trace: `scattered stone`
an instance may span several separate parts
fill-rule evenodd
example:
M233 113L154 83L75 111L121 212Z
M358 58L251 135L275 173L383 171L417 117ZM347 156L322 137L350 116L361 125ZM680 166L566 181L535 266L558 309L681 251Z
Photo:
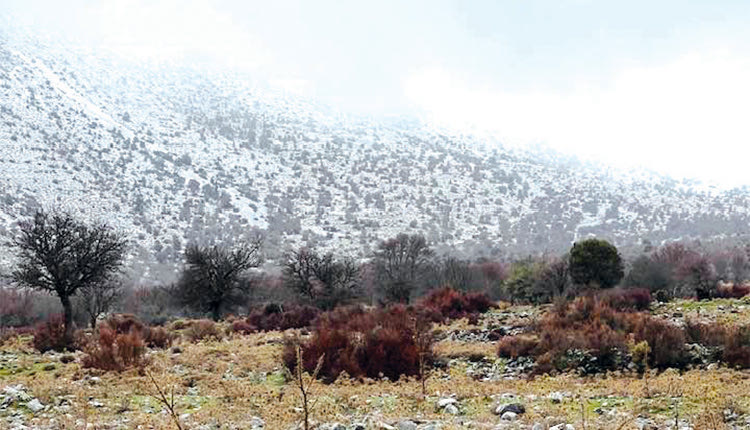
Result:
M542 424L537 422L535 423L534 423L531 429L532 430L544 430L544 428Z
M518 415L525 413L525 406L519 403L514 403L510 404L504 404L498 405L495 410L495 414L502 416L507 412L511 412Z
M34 398L26 404L27 408L30 410L34 413L40 412L40 411L44 409L44 406L38 399Z
M653 420L647 418L641 417L639 417L635 419L635 421L636 427L640 430L658 430L658 427Z
M266 426L264 420L259 417L255 416L250 419L250 426L252 430L257 430L262 429Z
M438 408L443 409L450 405L455 405L458 401L454 398L442 398L438 400L437 405Z
M502 420L507 421L515 421L517 418L517 414L513 412L509 411L508 411L504 413L503 413L501 417Z
M553 402L551 403L561 403L564 399L564 394L560 392L554 392L550 394L549 394L548 398Z
M449 405L445 407L444 411L449 414L454 415L458 415L459 413L459 409L453 404L449 404Z
M417 430L417 424L412 421L408 420L403 420L398 422L397 427L398 430ZM388 426L392 429L393 427Z
M575 430L574 426L570 424L559 424L549 428L549 430Z

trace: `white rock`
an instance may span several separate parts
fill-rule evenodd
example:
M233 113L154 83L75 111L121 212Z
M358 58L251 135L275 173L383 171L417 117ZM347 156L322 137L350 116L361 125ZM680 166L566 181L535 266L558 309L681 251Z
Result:
M459 413L459 409L454 405L453 404L449 404L449 405L445 407L444 411L449 414L453 415L457 415Z
M442 409L448 406L449 405L453 405L457 403L457 400L453 398L442 398L438 400L437 404L438 408Z
M30 401L26 405L29 410L30 410L34 413L36 413L44 409L44 405L37 399L35 398Z
M560 392L554 392L549 394L548 398L554 403L561 403L564 399L564 394Z
M251 418L250 423L251 429L255 430L257 429L261 429L265 427L265 423L264 420L259 417L255 416Z
M505 412L502 416L501 419L505 421L515 421L517 418L517 414L513 412L507 411L509 412Z
M403 421L398 422L397 426L398 430L416 430L417 428L417 424L411 421L407 420L403 420ZM394 427L388 426L392 429Z

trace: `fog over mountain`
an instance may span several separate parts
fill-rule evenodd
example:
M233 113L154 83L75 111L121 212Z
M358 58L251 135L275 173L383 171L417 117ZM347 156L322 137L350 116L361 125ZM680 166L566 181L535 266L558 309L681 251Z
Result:
M575 240L592 235L604 237L627 249L674 239L743 240L750 221L750 193L745 189L719 189L642 170L616 169L570 157L542 146L517 146L488 133L459 132L413 116L362 115L259 78L250 71L173 59L157 61L41 37L33 32L12 26L0 30L0 238L10 239L16 222L40 208L63 208L90 218L102 218L125 230L133 241L130 275L143 281L170 279L185 247L190 242L230 242L264 234L266 255L272 260L291 247L309 245L364 258L378 241L402 232L422 233L440 250L452 249L467 258L566 251Z

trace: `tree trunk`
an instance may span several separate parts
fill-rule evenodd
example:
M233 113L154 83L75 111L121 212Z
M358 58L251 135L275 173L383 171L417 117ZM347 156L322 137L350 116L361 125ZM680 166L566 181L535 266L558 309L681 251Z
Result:
M67 344L72 344L74 331L73 322L73 313L71 301L69 296L60 296L60 298L64 313L64 318L65 338Z
M90 326L92 330L95 330L96 328L97 320L97 316L92 314L91 316L90 314Z
M211 312L212 318L213 320L218 322L221 316L220 309L222 304L218 303L213 303L211 306Z

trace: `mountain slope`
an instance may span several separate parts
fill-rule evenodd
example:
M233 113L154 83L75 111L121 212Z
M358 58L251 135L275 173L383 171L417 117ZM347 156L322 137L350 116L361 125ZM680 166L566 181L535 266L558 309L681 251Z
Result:
M354 255L366 255L377 240L402 232L422 232L435 244L457 247L469 256L566 250L575 239L591 234L607 237L624 246L683 237L709 238L747 233L750 197L746 191L708 192L695 189L686 183L650 174L626 175L564 159L548 151L508 149L488 139L443 133L424 124L348 117L309 101L290 97L253 83L246 76L175 64L142 64L111 55L0 34L0 235L10 237L14 222L41 207L61 207L93 217L102 217L128 232L135 244L131 267L140 278L162 278L170 274L188 242L241 240L261 231L271 258L291 246L311 244Z

